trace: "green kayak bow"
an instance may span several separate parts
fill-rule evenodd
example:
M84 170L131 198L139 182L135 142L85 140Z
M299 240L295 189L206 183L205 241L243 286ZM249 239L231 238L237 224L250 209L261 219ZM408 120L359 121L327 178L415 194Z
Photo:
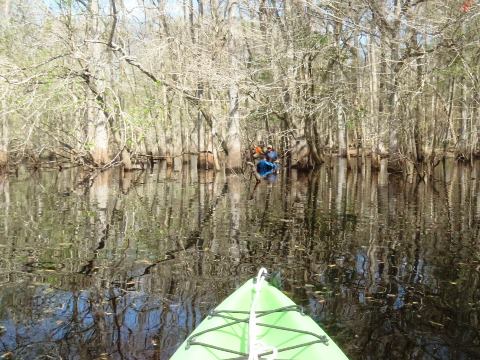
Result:
M349 360L346 356L324 331L291 300L276 288L265 281L266 269L261 269L257 277L248 281L228 297L204 319L173 355L172 360L246 359L251 360L264 359L277 360L281 359L310 360L320 359L337 360Z

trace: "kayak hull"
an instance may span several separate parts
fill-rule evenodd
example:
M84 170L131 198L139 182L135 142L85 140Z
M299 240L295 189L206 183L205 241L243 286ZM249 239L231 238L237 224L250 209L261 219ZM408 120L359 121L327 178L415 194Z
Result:
M303 314L298 306L291 300L276 288L265 282L262 287L256 305L258 332L257 340L261 341L265 346L264 356L260 359L268 359L269 349L273 347L279 351L277 359L311 360L315 359L344 360L348 359L340 349L316 323L308 316ZM249 280L227 298L204 320L200 324L174 354L171 360L202 359L247 359L249 346L248 341L249 332L248 315L255 293L253 280Z

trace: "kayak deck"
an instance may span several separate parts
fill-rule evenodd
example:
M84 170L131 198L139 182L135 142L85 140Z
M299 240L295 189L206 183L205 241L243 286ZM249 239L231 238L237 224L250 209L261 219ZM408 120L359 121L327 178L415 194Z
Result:
M265 282L257 299L256 308L258 332L257 339L266 345L266 350L261 354L260 359L267 359L273 352L267 349L274 347L278 352L278 359L303 359L307 360L316 359L348 359L341 350L315 322L308 316L303 314L302 309L276 288ZM254 280L249 280L221 303L193 332L172 357L171 360L195 359L248 359L249 314L255 291Z

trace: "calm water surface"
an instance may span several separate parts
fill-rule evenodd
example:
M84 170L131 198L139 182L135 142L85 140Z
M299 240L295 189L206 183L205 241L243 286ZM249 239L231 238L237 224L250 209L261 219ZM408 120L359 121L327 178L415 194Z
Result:
M79 170L31 172L23 169L18 175L0 178L0 356L21 359L167 359L210 310L262 266L282 273L284 291L297 302L327 331L352 359L480 359L480 163L473 167L439 164L434 179L426 183L375 175L366 170L348 171L341 160L333 166L325 166L311 174L282 173L278 178L255 185L250 175L228 176L194 171L188 166L167 170L163 164L151 172L131 173L122 178L118 170L101 174L91 181Z

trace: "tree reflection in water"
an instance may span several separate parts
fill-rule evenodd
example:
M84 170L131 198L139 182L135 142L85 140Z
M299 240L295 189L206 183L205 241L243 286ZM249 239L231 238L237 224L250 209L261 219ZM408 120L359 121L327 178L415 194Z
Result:
M480 164L470 167L445 163L437 166L435 178L425 182L371 173L368 167L359 167L340 159L336 166L324 166L313 174L281 173L275 183L262 182L254 190L254 181L239 175L226 176L179 166L170 172L162 165L152 173L132 173L121 176L116 172L99 174L89 186L80 181L84 175L77 170L31 174L24 170L17 178L0 178L0 352L26 359L45 357L59 359L167 359L210 309L255 272L262 265L281 272L285 292L306 308L336 340L352 359L480 359L479 317L480 313Z

